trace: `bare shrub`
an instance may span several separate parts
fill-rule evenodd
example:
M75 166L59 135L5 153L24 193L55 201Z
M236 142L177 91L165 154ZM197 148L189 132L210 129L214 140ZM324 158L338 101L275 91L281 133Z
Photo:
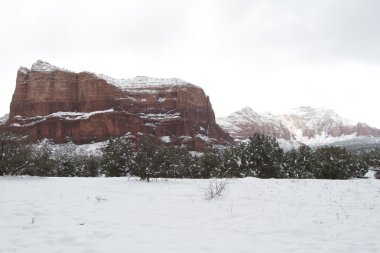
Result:
M103 201L107 201L108 199L104 197L97 195L99 196L95 196L95 200L98 202Z
M226 179L224 180L218 180L210 181L208 187L204 189L203 193L204 193L206 199L209 200L222 196L225 193L228 182L228 180Z

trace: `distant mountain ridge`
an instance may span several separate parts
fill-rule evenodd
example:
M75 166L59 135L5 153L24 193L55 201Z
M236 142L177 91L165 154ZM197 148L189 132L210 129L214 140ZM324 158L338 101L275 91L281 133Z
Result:
M290 141L295 141L301 144L313 145L330 143L347 140L358 137L380 137L380 129L374 128L364 123L355 123L340 116L331 109L315 108L304 106L293 109L290 113L277 115L269 113L260 114L256 112L250 107L246 107L226 117L221 118L217 118L217 123L234 138L238 141L244 140L255 133L259 133L279 139L284 139Z

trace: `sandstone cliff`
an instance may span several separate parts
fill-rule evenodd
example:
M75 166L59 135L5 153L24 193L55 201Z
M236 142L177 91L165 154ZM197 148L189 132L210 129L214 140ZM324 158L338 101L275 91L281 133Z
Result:
M216 124L214 112L209 99L201 88L190 83L177 79L152 78L141 76L131 79L114 79L110 77L87 72L75 73L51 65L42 61L37 61L30 70L26 68L20 68L17 74L16 87L11 104L9 118L6 125L9 130L28 135L33 141L44 138L52 139L57 143L72 141L76 143L85 143L102 141L129 133L137 138L148 136L152 137L156 140L176 145L185 145L195 149L201 149L208 145L231 143L232 139Z

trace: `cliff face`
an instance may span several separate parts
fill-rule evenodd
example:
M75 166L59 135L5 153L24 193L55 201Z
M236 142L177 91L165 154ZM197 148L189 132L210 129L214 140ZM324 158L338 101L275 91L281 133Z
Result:
M363 123L354 123L341 117L331 110L311 108L312 107L300 107L295 109L291 112L283 115L263 114L255 113L251 108L247 107L234 113L227 117L218 119L218 124L233 137L237 140L244 140L255 133L259 133L276 138L281 138L287 140L295 140L304 143L308 143L310 139L317 138L343 137L351 135L355 136L380 137L380 130L369 126Z
M17 74L16 88L12 99L9 118L6 125L10 130L24 134L28 134L32 140L47 138L52 139L57 143L72 141L76 143L88 143L94 141L103 141L111 137L117 137L128 133L138 138L149 136L157 140L176 145L184 144L195 149L201 149L208 145L229 143L233 140L215 123L215 116L209 99L201 88L179 79L171 79L140 77L132 79L114 79L107 76L86 72L74 73L51 65L45 62L39 61L32 65L32 69L20 68Z

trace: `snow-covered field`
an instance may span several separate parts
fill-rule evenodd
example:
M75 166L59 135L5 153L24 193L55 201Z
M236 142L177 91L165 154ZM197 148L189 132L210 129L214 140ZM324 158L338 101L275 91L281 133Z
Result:
M177 253L188 252L277 252L345 252L380 252L380 180L364 179L341 181L315 180L263 180L250 178L230 180L224 196L210 200L204 198L204 189L208 187L210 180L160 180L147 183L134 178L42 178L20 177L0 177L0 252L34 252L38 253L53 252L173 252Z

